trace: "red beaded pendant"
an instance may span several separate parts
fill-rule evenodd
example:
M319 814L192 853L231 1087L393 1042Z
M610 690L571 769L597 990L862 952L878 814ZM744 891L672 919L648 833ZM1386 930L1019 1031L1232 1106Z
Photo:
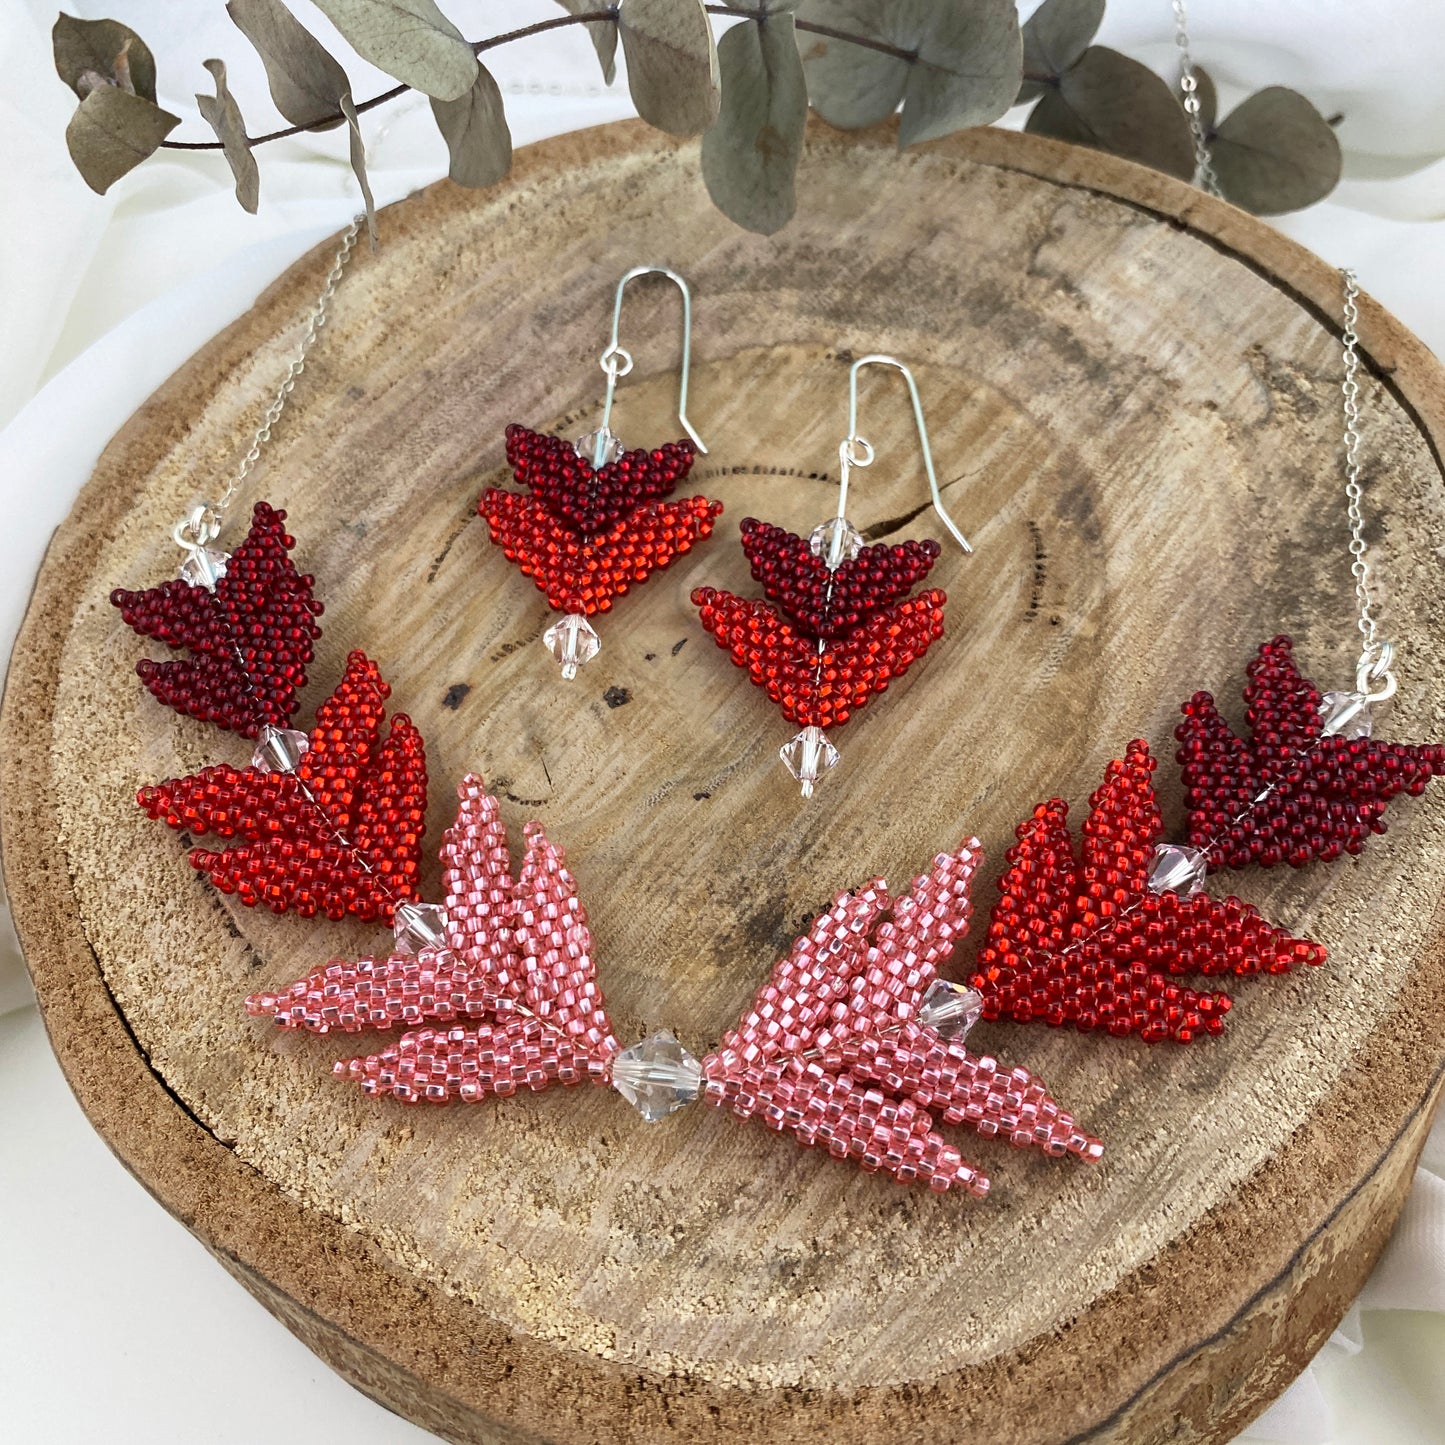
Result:
M705 586L691 593L704 627L780 708L785 718L804 729L780 751L807 798L821 773L839 757L823 730L839 727L917 661L942 634L946 593L937 589L906 595L929 572L941 549L933 540L864 546L854 532L854 549L830 569L823 556L828 525L815 532L816 542L750 518L741 523L742 544L756 578L777 605Z
M261 903L276 912L391 920L396 905L415 898L425 817L427 781L423 738L405 714L394 714L386 740L379 738L390 690L375 664L358 651L349 654L346 672L334 693L318 710L308 744L293 772L214 765L196 774L140 789L137 802L150 816L193 834L243 841L221 852L195 846L188 855L192 866L249 907Z
M1155 763L1144 741L1131 742L1123 759L1110 762L1102 787L1092 795L1078 856L1067 825L1067 803L1057 798L1042 804L1020 825L971 983L983 996L983 1016L1139 1036L1146 1042L1183 1041L1221 1032L1232 1000L1224 993L1199 992L1176 981L1182 975L1279 973L1325 961L1324 947L1273 927L1255 908L1231 896L1222 900L1150 886L1163 825L1152 782Z
M723 505L700 495L674 502L662 501L690 471L697 450L689 440L674 442L652 451L634 449L595 469L571 442L514 425L507 427L507 456L517 482L529 489L524 494L491 487L481 496L477 510L487 520L492 540L545 594L551 607L567 615L544 639L568 678L595 654L599 643L586 619L611 608L614 600L708 536Z
M1209 850L1210 867L1301 865L1359 852L1372 834L1386 832L1384 815L1388 802L1401 793L1420 795L1431 778L1445 773L1445 746L1377 742L1368 736L1368 707L1357 715L1348 735L1327 735L1321 692L1299 672L1287 635L1263 644L1249 666L1245 691L1250 738L1240 738L1220 715L1210 693L1198 692L1181 707L1185 720L1176 731L1191 843Z
M324 608L313 596L314 578L297 573L289 554L296 541L283 529L286 513L257 502L248 535L229 558L213 590L176 578L144 591L113 590L110 597L127 624L140 634L192 652L192 659L158 662L141 658L135 669L156 699L178 711L254 739L262 726L285 727L295 712L320 630L315 621Z

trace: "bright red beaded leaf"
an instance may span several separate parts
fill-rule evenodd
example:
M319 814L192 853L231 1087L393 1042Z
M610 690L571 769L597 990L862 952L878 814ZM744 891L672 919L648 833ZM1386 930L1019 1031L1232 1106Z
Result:
M802 726L839 727L926 652L933 641L942 636L945 593L931 589L874 614L846 637L825 643L801 631L769 603L710 588L694 589L691 600L700 610L702 625L781 709L785 718Z
M313 596L314 578L297 573L289 554L296 542L284 530L286 512L256 502L248 535L231 556L214 592L177 578L143 591L114 590L110 597L127 624L140 634L192 652L192 660L138 661L135 669L150 692L160 701L178 711L254 739L263 725L285 727L296 711L320 630L315 621L324 608Z
M842 561L836 569L829 569L824 558L814 554L808 540L767 523L749 517L740 523L743 550L751 565L752 573L765 592L801 629L815 637L835 640L846 636L869 617L907 595L929 572L940 553L939 543L931 540L907 540L900 544L879 544L862 547L855 557Z
M339 687L318 710L307 750L294 774L220 765L140 790L137 803L152 817L194 834L244 840L222 852L195 846L188 855L192 866L247 905L263 904L276 912L390 920L397 904L415 898L425 817L427 781L423 738L405 714L394 715L385 741L379 739L390 689L373 663L360 652L352 652Z
M1280 973L1325 961L1322 946L1284 933L1239 899L1150 892L1147 875L1163 826L1151 779L1155 763L1145 742L1131 742L1123 759L1110 762L1102 787L1092 795L1080 854L1076 855L1067 820L1067 804L1056 798L1040 805L1019 828L971 983L984 997L984 1017L1138 1035L1147 1042L1188 1042L1204 1033L1220 1033L1232 1001L1226 994L1198 992L1175 981L1182 975Z
M551 515L578 536L593 537L611 530L615 524L648 503L670 494L679 482L688 475L696 455L696 447L689 439L668 443L655 450L636 449L595 470L570 441L513 424L506 428L506 454L517 482L526 486Z
M591 615L609 610L615 598L691 549L696 542L710 534L723 505L703 497L647 504L600 535L584 539L560 521L535 497L493 488L484 493L477 508L488 523L492 539L546 595L550 605L558 611Z
M1245 696L1250 737L1240 738L1220 715L1211 694L1199 692L1181 707L1185 720L1176 731L1191 843L1211 850L1211 867L1273 866L1282 862L1297 866L1359 852L1372 834L1386 832L1384 813L1389 802L1400 793L1421 794L1431 778L1445 773L1445 746L1411 745L1322 735L1319 690L1297 670L1289 637L1281 636L1263 644L1249 665Z
M856 1163L865 1170L885 1172L901 1183L921 1182L938 1192L956 1186L981 1197L989 1184L934 1127L934 1118L1059 1156L1100 1157L1103 1148L1050 1098L1043 1084L1025 1069L1005 1069L917 1021L921 1003L937 974L937 965L966 933L970 911L969 888L981 854L971 838L955 854L942 854L904 897L891 899L881 878L855 893L842 893L775 967L747 1013L703 1062L707 1102Z
M444 1027L412 1029L380 1053L336 1064L335 1073L357 1081L365 1092L409 1103L478 1100L556 1084L607 1083L609 1062L619 1049L596 978L586 914L562 855L536 823L527 826L525 857L515 883L497 803L477 777L468 776L459 787L460 808L441 848L447 921L445 945L383 959L335 960L277 993L256 993L245 1003L252 1016L272 1017L280 1027L322 1033L385 1029L431 1021Z

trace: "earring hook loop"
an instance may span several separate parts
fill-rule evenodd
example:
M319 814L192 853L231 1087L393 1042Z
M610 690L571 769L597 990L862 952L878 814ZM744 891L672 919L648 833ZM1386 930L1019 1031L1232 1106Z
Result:
M610 341L598 361L608 378L601 420L594 449L593 466L601 466L605 458L617 380L633 369L633 356L620 345L620 325L625 292L629 282L644 275L662 275L677 285L682 299L683 342L678 403L678 421L701 455L708 450L687 416L687 407L690 373L692 311L690 290L684 278L668 267L656 265L639 265L628 270L621 278L616 289Z

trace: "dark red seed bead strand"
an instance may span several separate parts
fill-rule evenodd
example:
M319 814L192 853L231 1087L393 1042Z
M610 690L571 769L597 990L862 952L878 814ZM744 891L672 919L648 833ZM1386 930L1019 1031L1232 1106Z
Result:
M320 629L315 620L324 609L313 597L314 578L297 573L289 554L296 542L284 529L285 512L258 501L247 537L235 550L213 592L178 578L144 591L113 590L111 600L129 626L142 635L194 653L190 660L138 660L135 670L157 700L187 715L254 739L262 725L285 727L299 706L298 691L305 686Z
M1248 708L1249 739L1238 737L1220 715L1212 695L1200 691L1181 707L1185 719L1175 733L1188 813L1188 837L1193 846L1209 849L1211 867L1303 865L1359 852L1372 835L1386 831L1384 816L1388 803L1400 794L1420 795L1431 778L1445 773L1445 747L1322 736L1319 691L1298 672L1289 637L1281 636L1263 644L1249 666L1245 697Z
M743 549L750 562L753 575L768 596L806 633L833 641L847 636L868 618L905 596L928 574L941 552L934 540L908 540L900 544L878 544L866 547L831 571L822 557L814 555L807 539L749 517L740 523Z

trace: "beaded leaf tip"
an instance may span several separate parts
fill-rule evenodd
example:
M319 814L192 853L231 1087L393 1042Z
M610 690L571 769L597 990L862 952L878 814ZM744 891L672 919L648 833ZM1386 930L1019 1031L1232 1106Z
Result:
M445 937L417 953L330 963L278 992L252 995L247 1010L287 1028L321 1032L408 1028L382 1052L335 1065L368 1093L409 1103L467 1101L584 1082L611 1085L650 1122L697 1098L903 1182L984 1194L988 1184L933 1127L933 1117L1056 1154L1098 1158L1103 1146L1078 1128L1028 1071L1003 1069L922 1021L938 984L935 967L966 929L977 844L941 857L906 897L892 902L880 880L857 894L842 894L775 968L749 1011L701 1064L664 1031L624 1051L613 1033L596 975L587 917L560 851L531 823L520 873L514 882L496 800L470 776L460 788L461 807L443 842Z
M224 850L193 847L189 861L219 888L249 906L262 904L276 912L390 920L397 905L415 898L425 818L427 781L423 738L405 714L393 715L386 739L380 738L389 689L374 662L354 650L337 689L319 708L304 750L296 750L283 769L254 765L242 770L223 764L139 790L137 802L148 815L192 834L243 840Z
M1274 928L1255 908L1231 896L1218 901L1193 890L1193 878L1183 888L1161 887L1160 862L1196 860L1185 850L1158 847L1163 825L1151 778L1156 764L1145 742L1137 740L1107 768L1102 786L1092 795L1080 852L1076 854L1063 799L1045 801L1019 826L971 983L983 996L983 1016L1141 1037L1145 1042L1186 1041L1222 1031L1231 1000L1225 993L1197 991L1176 981L1182 975L1281 973L1325 961L1324 947Z
M258 501L247 536L226 561L213 589L176 578L144 591L113 590L110 598L127 624L139 634L191 652L190 660L137 661L136 672L156 699L179 712L254 739L263 726L284 727L295 712L320 629L315 620L324 608L313 596L314 578L298 574L289 554L296 541L284 531L285 512Z
M1219 714L1212 695L1200 691L1181 707L1185 721L1176 729L1177 757L1186 791L1189 839L1196 847L1210 847L1210 867L1274 866L1282 862L1297 866L1359 852L1372 834L1386 832L1385 809L1399 793L1421 794L1431 778L1445 773L1445 746L1378 742L1368 736L1325 735L1321 692L1298 671L1289 637L1279 636L1263 644L1248 667L1245 691L1250 738L1239 738Z

